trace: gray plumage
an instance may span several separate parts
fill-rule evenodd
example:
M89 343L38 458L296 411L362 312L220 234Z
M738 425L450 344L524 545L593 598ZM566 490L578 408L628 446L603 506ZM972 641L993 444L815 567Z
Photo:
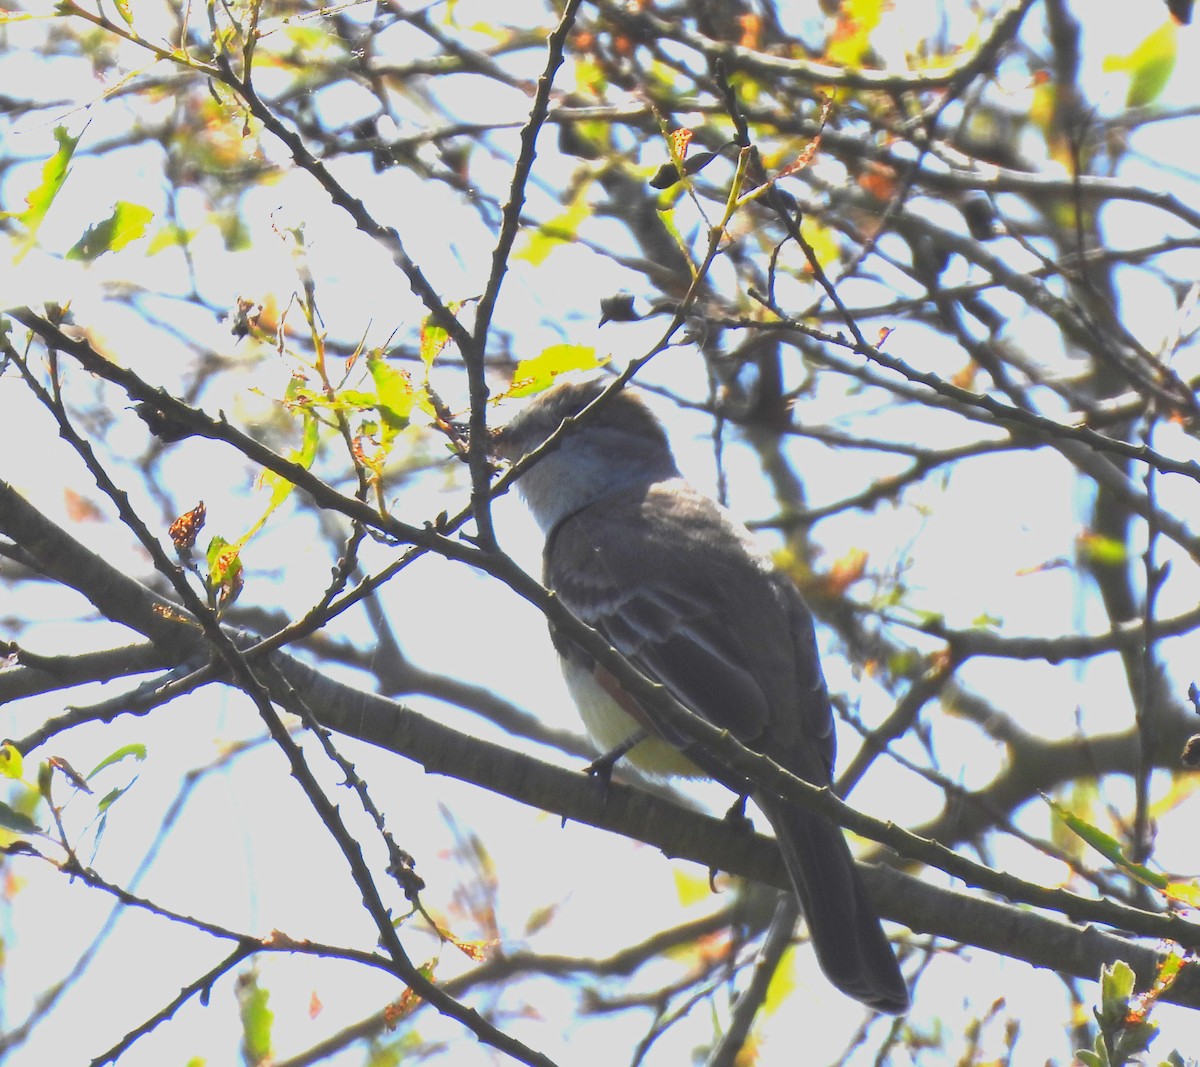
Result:
M661 424L635 392L626 389L611 397L519 478L518 487L546 536L543 579L571 613L600 632L637 667L700 716L812 784L828 785L836 758L833 718L819 661L811 616L797 590L739 522L680 476ZM808 923L819 964L836 987L877 1010L900 1014L908 1009L908 992L896 960L868 898L840 828L814 811L757 792L753 798L771 822ZM561 635L553 634L569 687L594 738L608 752L647 727L652 735L624 757L650 774L707 774L742 794L747 784L701 747L654 721L595 671L592 659ZM579 414L604 390L604 380L560 382L527 405L496 437L497 453L515 460L538 446L566 419Z

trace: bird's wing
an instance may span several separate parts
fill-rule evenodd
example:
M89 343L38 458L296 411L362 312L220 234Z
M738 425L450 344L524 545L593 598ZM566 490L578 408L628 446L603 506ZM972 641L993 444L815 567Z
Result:
M828 782L834 758L832 718L808 612L791 582L773 570L748 533L719 507L680 480L617 493L565 519L546 544L546 581L573 615L597 629L625 656L697 714L812 782ZM686 740L655 724L666 739L688 750Z

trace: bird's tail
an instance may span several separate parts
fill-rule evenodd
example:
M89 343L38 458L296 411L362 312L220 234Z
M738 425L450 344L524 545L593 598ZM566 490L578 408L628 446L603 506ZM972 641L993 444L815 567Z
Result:
M805 914L818 962L823 972L838 989L877 1011L901 1015L909 1009L909 993L892 949L869 900L841 828L817 813L770 797L755 798L773 826L787 868Z

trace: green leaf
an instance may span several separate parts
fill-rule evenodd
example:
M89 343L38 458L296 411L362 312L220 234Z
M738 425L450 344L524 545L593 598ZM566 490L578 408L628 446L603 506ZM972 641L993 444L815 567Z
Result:
M86 776L88 780L92 779L98 772L107 767L131 757L140 762L146 760L147 750L145 744L135 743L130 743L115 750L99 762Z
M377 406L384 425L384 445L389 444L397 432L407 427L414 409L418 404L418 394L408 375L382 356L371 355L366 362L377 391Z
M1158 890L1165 890L1169 884L1169 878L1127 858L1119 842L1114 838L1093 825L1078 817L1064 807L1046 796L1047 801L1056 815L1074 832L1113 863L1144 883ZM1132 982L1132 972L1130 971L1130 982Z
M302 412L303 422L301 447L291 451L287 458L292 462L306 469L310 469L316 457L320 441L320 424L313 407L323 406L299 377L292 377L285 395L285 404L292 410L298 409ZM264 470L260 476L259 486L271 488L271 497L263 514L237 542L236 547L238 551L248 543L264 525L273 512L290 496L296 486L287 478L272 471ZM236 581L241 583L240 561Z
M11 743L5 742L0 748L0 776L20 780L23 773L23 757L19 750Z
M222 236L226 250L230 252L235 252L247 250L252 247L252 240L249 229L240 215L235 212L215 215L213 220Z
M680 184L663 191L659 194L657 212L659 220L675 242L681 253L688 263L689 270L694 278L697 273L697 266L692 256L688 242L678 228L674 218L674 208L685 188Z
M515 371L511 388L505 393L505 397L525 397L542 391L550 386L558 376L564 373L597 369L609 362L609 358L597 356L595 347L564 343L547 347L539 355L527 360L520 361Z
M35 821L27 815L13 808L4 802L0 800L0 827L17 833L26 834L38 833L41 829Z
M436 358L450 342L449 332L434 321L433 315L428 315L422 322L420 333L419 352L425 367L425 381L428 382L429 373ZM466 301L455 301L446 305L449 313L456 317Z
M101 798L97 804L97 812L104 815L118 799L126 793L132 784L125 786L114 788Z
M61 189L69 172L69 164L79 139L68 134L65 127L59 125L53 133L59 146L54 155L43 165L41 183L26 197L27 209L14 216L7 212L4 217L15 217L26 230L25 239L13 260L18 263L34 244L39 229L51 205Z
M1101 988L1102 1004L1106 1010L1111 1007L1119 1009L1122 1018L1129 998L1132 994L1135 986L1135 973L1124 960L1118 960L1110 965L1103 965L1101 973Z
M1115 1051L1121 1064L1132 1063L1133 1059L1148 1051L1149 1046L1159 1032L1159 1027L1155 1024L1144 1020L1132 1023L1127 1022L1120 1030Z
M680 168L673 159L661 165L649 182L650 187L659 190L667 190L680 181ZM720 152L705 151L690 156L682 162L682 168L683 176L691 177L698 173L714 159L720 157Z
M152 211L145 206L124 201L118 201L107 219L89 226L86 232L67 254L69 260L93 261L106 252L115 252L144 235L154 215Z
M244 1060L249 1067L263 1063L270 1058L273 1015L269 1008L269 992L259 985L257 972L251 971L239 976L237 983L237 994L242 1031L242 1049Z
M305 420L302 436L301 447L290 454L290 460L306 469L310 469L316 457L319 445L319 423L315 417L310 417Z
M126 24L132 27L133 21L132 6L130 0L113 0L115 6Z

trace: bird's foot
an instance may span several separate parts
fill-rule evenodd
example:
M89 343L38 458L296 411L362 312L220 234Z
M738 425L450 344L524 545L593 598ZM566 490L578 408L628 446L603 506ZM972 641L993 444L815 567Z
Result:
M588 764L584 771L591 777L595 777L601 784L606 796L615 765L634 747L642 741L646 736L644 732L639 731L612 749Z
M730 807L722 820L731 825L736 833L748 834L753 833L753 824L745 812L748 795L742 793ZM719 891L715 883L715 879L720 872L717 868L709 868L709 882L710 890L715 893Z

